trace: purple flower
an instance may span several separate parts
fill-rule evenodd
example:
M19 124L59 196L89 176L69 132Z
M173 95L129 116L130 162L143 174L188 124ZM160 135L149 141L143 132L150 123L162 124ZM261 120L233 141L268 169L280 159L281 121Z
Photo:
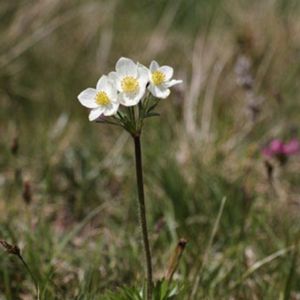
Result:
M297 139L293 139L291 140L287 143L284 145L283 150L284 154L287 155L291 155L296 154L300 152L300 144L298 140Z
M264 149L263 147L262 153L266 156L271 157L275 155L283 154L284 152L284 144L281 140L277 139L273 139Z
M267 157L273 157L277 158L280 162L284 163L287 159L290 156L296 154L300 152L300 144L298 140L297 139L293 139L286 143L279 139L273 139L267 146L262 149L262 154Z

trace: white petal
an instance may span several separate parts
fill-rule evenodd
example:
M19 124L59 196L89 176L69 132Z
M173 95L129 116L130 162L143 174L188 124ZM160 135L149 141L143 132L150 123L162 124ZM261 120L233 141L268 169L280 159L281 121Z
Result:
M78 95L78 99L80 103L84 106L88 108L95 108L98 106L95 101L95 97L97 92L96 89L90 88L88 88L82 92Z
M100 117L104 110L103 107L99 107L95 109L93 109L91 110L89 116L89 120L92 121L96 120L99 116Z
M116 114L116 111L117 113L119 107L119 103L117 102L113 102L115 103L111 103L109 106L105 107L104 113L103 111L104 116L111 116L115 114Z
M118 102L118 95L117 91L115 87L111 85L111 86L106 89L105 91L107 94L109 98L112 102Z
M110 72L108 76L109 76L110 80L112 81L114 86L115 86L118 91L122 91L121 83L121 79L117 73L118 72Z
M184 82L181 80L176 80L174 79L168 82L165 82L163 85L167 88L171 87L175 85Z
M127 58L121 57L116 64L116 69L117 73L123 76L131 76L136 77L137 75L137 66L132 60Z
M107 81L105 85L101 86L101 90L104 91L112 102L116 102L117 100L117 91L116 87L113 82L109 79L107 79Z
M138 78L140 85L145 86L149 81L149 72L148 68L147 68L144 66L140 64L138 64Z
M160 70L165 76L165 80L167 81L171 79L173 75L173 73L174 71L172 67L167 66L163 66L159 68L159 72Z
M164 86L157 86L150 84L148 88L148 89L154 97L160 98L164 99L168 97L170 93L170 90L167 88L162 87Z
M159 70L159 64L155 61L153 60L150 65L150 67L149 67L151 72L153 72L157 70L158 68Z
M121 104L125 106L133 106L139 103L140 99L141 100L145 93L145 86L140 86L139 92L137 93L121 93L119 99Z
M109 79L114 83L116 83L119 79L119 78L116 72L112 71L114 72L110 72L108 75Z
M104 75L98 80L96 87L96 88L99 92L99 90L104 90L107 85L109 81L109 80L108 76Z

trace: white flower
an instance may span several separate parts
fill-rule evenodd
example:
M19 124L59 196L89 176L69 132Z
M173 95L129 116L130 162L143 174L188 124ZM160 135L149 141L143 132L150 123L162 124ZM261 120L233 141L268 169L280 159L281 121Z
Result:
M171 79L173 75L173 68L169 66L162 66L160 67L158 63L156 61L152 61L150 65L150 69L148 72L149 79L150 83L148 87L148 89L151 93L154 96L158 98L163 98L163 99L168 97L170 93L170 89L168 89L176 84L181 83L182 83L182 80L179 80Z
M117 112L119 105L117 91L115 87L107 75L103 75L99 80L96 85L96 89L92 88L88 88L82 92L78 95L78 99L82 105L86 107L91 109L89 116L89 120L93 121L102 115L109 116L113 115Z
M147 68L139 64L135 64L132 60L127 58L121 57L116 64L116 72L112 72L108 75L114 82L117 89L120 93L119 98L120 103L125 106L133 106L137 104L145 94L146 85L148 81L148 72Z

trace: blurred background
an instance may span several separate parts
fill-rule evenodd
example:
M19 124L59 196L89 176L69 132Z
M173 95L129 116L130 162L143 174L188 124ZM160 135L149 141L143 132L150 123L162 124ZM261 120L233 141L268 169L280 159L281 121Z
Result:
M129 299L114 297L122 287L141 287L143 279L142 256L137 215L133 146L128 134L118 128L89 122L87 110L78 103L77 96L83 89L94 86L101 75L112 71L119 56L129 57L147 66L155 58L160 64L174 67L176 79L182 79L184 83L175 87L168 99L161 101L158 110L161 116L147 120L142 137L146 196L151 244L153 252L155 280L163 277L170 256L180 238L188 239L188 243L174 278L184 289L178 299L300 299L300 274L298 254L300 219L300 157L297 151L279 153L269 149L276 142L297 145L299 137L300 103L300 2L296 0L235 1L231 0L163 0L159 1L115 0L108 1L76 0L0 0L0 238L21 248L22 254L40 285L40 299ZM0 251L0 300L35 299L34 284L18 259Z

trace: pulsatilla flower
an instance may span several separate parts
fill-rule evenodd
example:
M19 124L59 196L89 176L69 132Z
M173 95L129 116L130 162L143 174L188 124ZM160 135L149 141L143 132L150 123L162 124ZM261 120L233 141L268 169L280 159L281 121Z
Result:
M117 89L120 93L119 98L120 103L125 106L133 106L137 104L145 94L146 85L148 81L148 73L146 68L140 64L136 64L130 59L121 57L116 64L116 71L109 74L109 76L115 84Z
M99 80L97 84L96 89L92 88L88 88L79 94L78 99L82 105L86 107L91 109L89 116L89 121L94 121L102 115L106 116L110 116L114 115L117 111L119 106L118 97L117 91L110 79L104 74Z
M169 88L179 83L182 83L182 80L179 80L171 79L173 76L173 68L169 66L159 66L159 65L156 61L152 61L150 65L150 68L148 72L149 80L149 84L148 89L154 97L160 98L164 98L163 99L168 97L170 93L170 89Z

